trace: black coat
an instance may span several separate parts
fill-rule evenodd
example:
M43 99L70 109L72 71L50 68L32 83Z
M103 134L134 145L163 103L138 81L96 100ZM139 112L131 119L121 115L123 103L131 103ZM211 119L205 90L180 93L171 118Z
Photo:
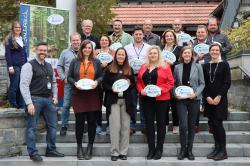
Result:
M129 88L125 91L123 93L126 105L126 110L129 115L131 115L133 110L133 105L131 99L132 99L132 95L131 90L135 85L135 80L133 70L131 67L131 75L124 75L116 73L112 73L109 68L105 71L105 72L103 80L103 86L105 93L105 99L104 104L106 107L110 107L113 104L117 103L118 97L118 93L113 92L112 87L113 83L118 80L121 79L128 79L130 80L130 84Z

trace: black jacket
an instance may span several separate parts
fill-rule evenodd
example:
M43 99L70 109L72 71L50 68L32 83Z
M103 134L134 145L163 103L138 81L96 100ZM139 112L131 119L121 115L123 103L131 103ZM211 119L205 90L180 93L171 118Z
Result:
M132 67L131 70L132 71L131 75L124 75L116 73L112 73L108 67L107 70L106 69L105 74L103 80L103 87L105 91L105 99L104 104L106 107L110 107L113 104L117 103L118 98L118 94L113 92L112 87L113 83L118 80L121 79L128 79L130 80L130 84L129 88L125 91L123 93L126 105L126 109L127 113L131 115L132 113L133 107L131 99L132 99L131 90L135 85L135 80Z
M69 83L73 85L74 87L73 93L75 94L76 93L76 89L74 85L76 81L77 82L80 78L80 65L81 63L79 59L77 58L73 59L70 65L67 79ZM100 61L98 59L94 59L93 62L95 72L95 76L94 80L98 82L98 84L99 86L102 81L103 76L102 75L102 70Z

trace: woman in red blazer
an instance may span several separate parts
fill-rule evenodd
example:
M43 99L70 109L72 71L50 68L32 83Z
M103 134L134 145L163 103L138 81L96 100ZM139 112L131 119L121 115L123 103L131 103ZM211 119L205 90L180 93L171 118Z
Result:
M165 127L166 115L166 111L169 106L170 94L170 90L173 88L174 82L170 66L166 63L164 61L161 55L160 47L156 46L152 46L147 50L147 55L146 64L142 65L139 71L137 81L137 89L139 93L142 97L142 110L144 111L146 124L146 132L148 143L149 151L146 159L153 159L157 160L161 158L163 150L163 145L165 137L166 132ZM148 85L154 85L158 86L161 90L161 94L155 97L149 97L144 88ZM155 118L157 123L157 144L155 147L155 133L154 122Z

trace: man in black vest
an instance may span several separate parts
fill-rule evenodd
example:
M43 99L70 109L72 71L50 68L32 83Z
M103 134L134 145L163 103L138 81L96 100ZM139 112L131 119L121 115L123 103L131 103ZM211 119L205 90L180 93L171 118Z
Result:
M27 150L29 154L31 160L38 162L43 160L41 156L38 153L36 146L36 127L41 111L43 114L46 122L47 130L47 134L46 139L47 147L45 155L47 157L64 157L64 155L56 151L56 142L57 120L57 114L55 106L57 103L57 88L56 81L53 70L51 64L44 61L47 55L47 43L38 43L36 50L36 57L32 60L23 65L21 72L21 76L20 87L21 92L27 107L26 112L25 121L26 119L26 138Z

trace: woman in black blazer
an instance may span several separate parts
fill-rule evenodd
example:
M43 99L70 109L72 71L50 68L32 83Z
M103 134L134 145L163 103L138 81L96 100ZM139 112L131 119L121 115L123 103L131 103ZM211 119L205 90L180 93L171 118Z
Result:
M111 160L116 162L118 158L125 160L127 159L127 154L129 143L129 136L130 116L133 110L133 106L131 100L132 99L131 90L135 85L135 81L134 77L133 70L129 65L126 50L123 48L119 48L116 52L112 63L106 70L103 82L104 89L106 93L107 99L105 105L111 108L111 113L109 117L111 131L110 135L111 141ZM128 81L129 87L128 89L122 92L116 92L112 87L115 81L120 79L125 79Z
M177 159L182 160L186 157L190 160L194 160L194 156L192 153L193 142L195 134L195 124L198 114L200 103L202 96L202 92L204 88L205 84L204 79L202 67L201 65L194 62L194 54L191 47L185 45L180 52L180 64L176 65L174 70L175 88L179 86L187 86L193 88L193 93L186 97L176 96L177 100L177 109L180 125L180 135L181 151L180 151Z

